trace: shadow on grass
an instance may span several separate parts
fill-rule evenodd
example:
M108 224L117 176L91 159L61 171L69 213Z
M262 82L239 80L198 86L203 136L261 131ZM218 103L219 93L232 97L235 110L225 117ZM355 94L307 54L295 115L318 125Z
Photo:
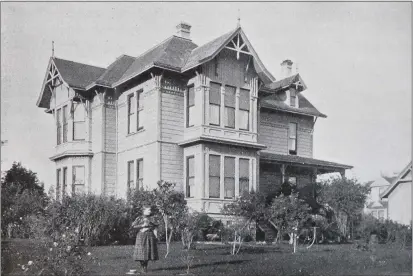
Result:
M240 264L246 262L250 262L250 260L233 260L231 261L221 261L208 263L200 264L195 264L190 266L190 269L202 267L206 267L215 265L230 264ZM158 271L163 270L161 271L178 270L186 270L187 268L187 266L183 265L182 266L158 268L152 270L154 271Z

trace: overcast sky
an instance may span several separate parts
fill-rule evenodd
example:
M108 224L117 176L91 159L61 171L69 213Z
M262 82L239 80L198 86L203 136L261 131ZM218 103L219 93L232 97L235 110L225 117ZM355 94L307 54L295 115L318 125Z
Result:
M379 177L381 171L387 173L401 170L411 159L411 114L412 74L411 3L177 3L61 3L1 3L1 140L8 139L8 144L1 149L2 170L8 169L13 161L21 161L23 165L38 173L39 178L48 186L54 183L54 165L48 158L53 155L55 146L54 125L52 116L36 106L51 50L51 41L55 40L55 53L57 57L94 65L105 67L122 54L136 56L175 33L175 27L181 20L192 24L191 36L196 44L201 45L235 28L239 9L242 27L264 64L274 75L278 74L281 61L289 57L298 63L299 71L308 87L304 94L319 110L329 117L317 119L314 135L314 158L354 165L354 169L347 175L366 181Z

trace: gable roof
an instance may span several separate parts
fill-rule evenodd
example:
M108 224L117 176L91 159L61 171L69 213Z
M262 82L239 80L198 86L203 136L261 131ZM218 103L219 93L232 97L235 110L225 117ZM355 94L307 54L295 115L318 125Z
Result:
M134 61L118 81L114 82L113 85L116 86L134 77L155 66L161 67L179 72L184 65L192 50L198 46L191 41L174 35L154 47L135 59Z
M48 108L48 104L52 96L52 92L50 88L47 84L50 70L55 67L58 73L65 83L74 89L78 89L85 90L87 85L99 78L99 77L106 69L99 67L71 61L62 59L55 57L51 57L48 64L44 80L42 84L42 88L38 99L36 105L42 108Z
M298 93L297 95L299 103L298 107L293 107L288 105L282 101L276 98L277 97L270 99L263 99L261 102L261 108L265 108L273 110L284 111L303 115L320 117L324 118L328 117L326 115L318 111L301 93Z
M72 61L62 59L54 57L53 60L60 74L65 82L70 86L74 88L81 89L85 89L92 82L96 80L105 72L105 68L94 66Z
M238 34L239 34L246 45L249 51L254 58L253 61L255 69L262 80L266 83L270 83L276 80L274 77L265 67L260 59L243 31L240 26L235 29L195 49L193 49L185 65L182 69L182 73L183 72L187 71L203 63L210 61Z
M388 197L400 183L403 183L408 182L412 183L412 179L408 179L404 180L403 178L410 172L411 174L412 168L412 161L409 162L409 163L401 172L397 177L398 178L394 179L391 185L381 196L381 198L388 198Z
M277 90L281 89L285 87L289 87L289 86L299 82L302 87L302 90L308 89L301 77L299 73L298 73L282 79L265 85L265 88L272 90Z

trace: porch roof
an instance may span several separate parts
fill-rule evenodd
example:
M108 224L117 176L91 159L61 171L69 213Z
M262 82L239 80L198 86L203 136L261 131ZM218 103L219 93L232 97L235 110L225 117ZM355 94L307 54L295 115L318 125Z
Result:
M305 157L298 156L294 155L289 155L277 154L265 152L261 152L260 156L260 160L264 162L286 164L303 166L304 167L312 167L318 169L318 174L323 174L328 173L339 172L341 173L348 169L354 168L352 166L348 165L341 164L333 162L316 159Z

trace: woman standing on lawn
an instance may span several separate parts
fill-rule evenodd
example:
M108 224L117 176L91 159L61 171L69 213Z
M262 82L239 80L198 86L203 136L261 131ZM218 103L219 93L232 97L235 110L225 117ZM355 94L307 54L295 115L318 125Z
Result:
M135 244L133 257L135 261L139 261L141 265L142 271L144 273L146 273L149 260L155 261L159 259L158 255L157 240L157 226L151 218L152 213L150 207L146 206L143 210L143 217L137 217L132 224L132 228L138 228L139 230L137 235Z

